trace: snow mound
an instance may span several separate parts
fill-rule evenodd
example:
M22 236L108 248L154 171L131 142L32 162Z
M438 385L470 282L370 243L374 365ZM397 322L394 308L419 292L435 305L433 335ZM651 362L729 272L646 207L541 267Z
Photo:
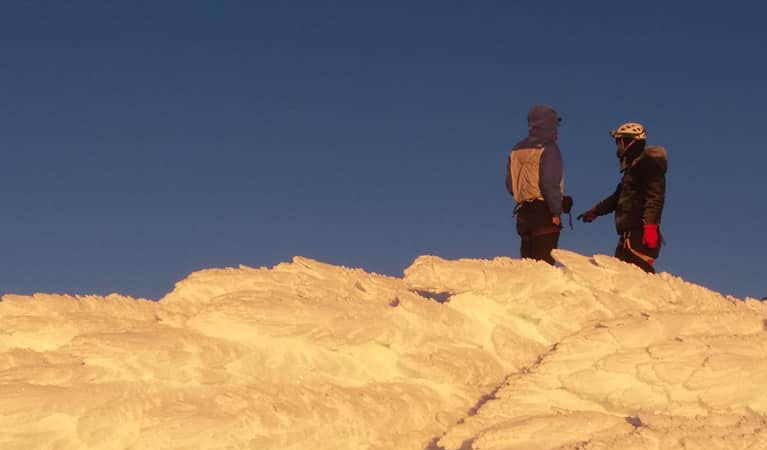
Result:
M205 270L190 275L159 303L119 296L77 297L58 295L4 296L0 302L0 443L2 449L437 449L726 449L767 448L767 305L755 300L726 297L668 274L651 275L607 256L588 257L556 249L557 267L524 259L450 260L421 256L398 279L298 257L269 269L247 267Z

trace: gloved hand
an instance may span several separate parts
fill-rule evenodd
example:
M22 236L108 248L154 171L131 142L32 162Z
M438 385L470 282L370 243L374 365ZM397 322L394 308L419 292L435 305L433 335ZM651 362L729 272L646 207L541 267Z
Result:
M656 224L645 224L643 234L642 240L642 244L649 248L653 249L657 248L659 240L658 225Z
M562 197L562 210L564 213L569 214L573 205L573 198L570 196L566 195Z
M577 216L577 219L581 220L586 223L589 223L593 221L597 216L596 212L592 209L589 210Z

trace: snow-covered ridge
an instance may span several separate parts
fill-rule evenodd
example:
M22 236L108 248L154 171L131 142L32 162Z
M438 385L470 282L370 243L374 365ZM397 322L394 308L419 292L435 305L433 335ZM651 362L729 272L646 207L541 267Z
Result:
M506 258L449 261L431 256L419 257L400 279L300 258L271 268L208 269L191 275L158 303L125 297L4 296L0 305L0 448L5 449L499 449L737 449L767 448L767 304L755 300L726 297L668 274L650 275L607 256L585 257L558 249L555 254L562 267Z

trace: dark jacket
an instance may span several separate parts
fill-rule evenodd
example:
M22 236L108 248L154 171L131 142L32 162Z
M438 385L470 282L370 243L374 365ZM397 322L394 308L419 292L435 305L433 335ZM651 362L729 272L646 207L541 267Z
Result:
M666 151L663 147L649 146L634 160L624 166L622 179L613 194L599 203L594 208L594 212L599 216L615 212L616 231L621 235L632 231L640 232L645 224L660 224L665 198L665 174L667 170L667 156Z
M527 234L545 228L552 228L548 231L559 231L551 222L552 217L562 215L563 170L561 154L557 144L558 132L557 128L560 120L559 114L552 108L546 105L536 105L528 112L528 136L514 146L507 161L506 180L506 188L518 201L517 229L520 234ZM533 163L528 166L513 168L512 164L523 159ZM515 168L524 180L512 180L512 173ZM514 158L514 152L525 152L529 155L524 158ZM524 186L525 192L514 192L515 181L517 181L517 186ZM535 180L534 185L524 184L529 180ZM534 167L537 173L529 173L530 167Z

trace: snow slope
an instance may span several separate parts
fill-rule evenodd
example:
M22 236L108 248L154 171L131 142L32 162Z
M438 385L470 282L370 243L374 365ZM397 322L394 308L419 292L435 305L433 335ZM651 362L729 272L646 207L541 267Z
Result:
M159 302L123 297L75 297L59 295L3 296L0 308L0 446L4 449L464 449L765 449L767 441L767 303L726 297L668 274L650 275L607 256L589 258L558 249L555 254L562 267L506 258L450 261L431 256L420 256L400 279L298 258L271 268L210 269L192 274Z

